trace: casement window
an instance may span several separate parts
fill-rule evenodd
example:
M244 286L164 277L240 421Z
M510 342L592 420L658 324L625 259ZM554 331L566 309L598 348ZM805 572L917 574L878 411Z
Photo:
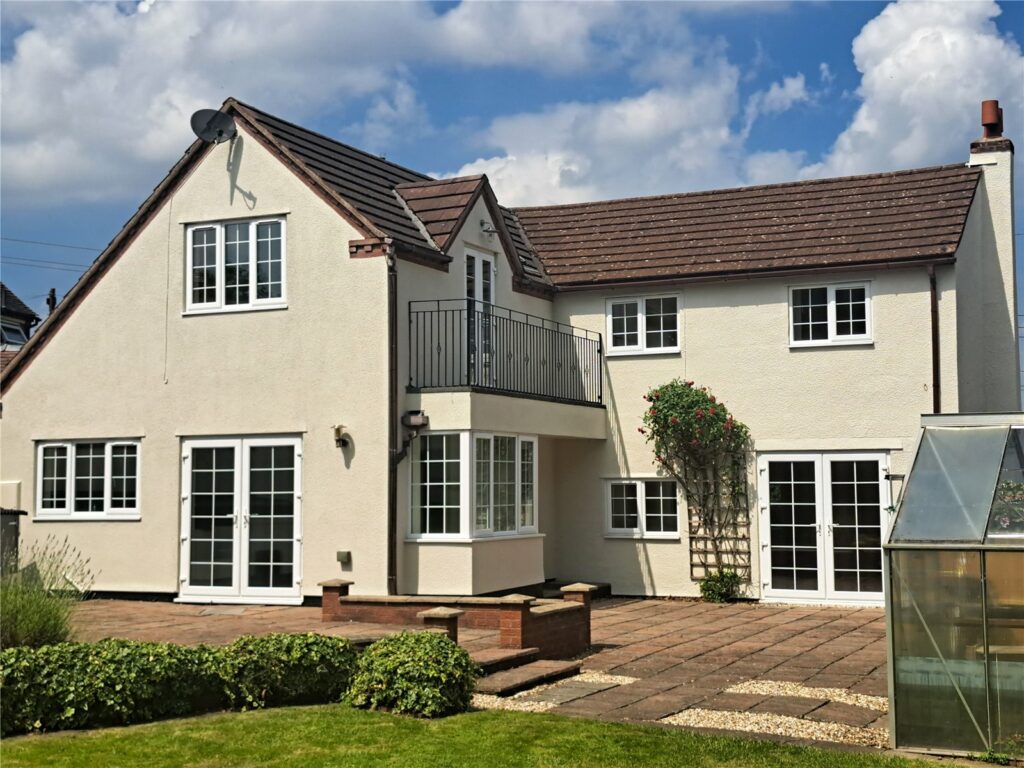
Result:
M870 286L868 283L790 287L790 346L812 346L834 344L857 344L870 343L872 339L870 295Z
M667 353L680 351L678 302L676 295L639 298L610 299L607 304L607 332L610 342L608 354L645 353Z
M653 538L679 538L679 493L676 481L657 479L633 480L609 480L607 489L608 507L606 530L608 537Z
M26 343L28 338L23 328L15 323L3 322L0 326L0 343L14 347L19 347Z
M282 218L193 225L187 231L186 278L186 312L195 313L280 308L285 306L285 223Z
M36 517L41 519L98 520L139 519L139 487L140 442L130 440L111 441L83 441L47 442L39 444L37 456L37 492Z
M414 535L458 535L462 532L461 519L461 473L462 441L459 434L430 434L421 436L415 440L412 466L413 484L413 509L411 530Z
M467 539L479 536L532 534L537 532L537 439L529 436L449 433L422 435L414 442L412 470L412 515L410 533L413 538L448 538Z

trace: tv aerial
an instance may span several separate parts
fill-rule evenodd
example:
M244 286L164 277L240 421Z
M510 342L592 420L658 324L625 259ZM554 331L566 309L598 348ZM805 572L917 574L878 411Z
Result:
M200 109L193 114L190 121L191 127L196 136L206 142L216 144L233 139L237 132L233 118L229 115L214 109Z

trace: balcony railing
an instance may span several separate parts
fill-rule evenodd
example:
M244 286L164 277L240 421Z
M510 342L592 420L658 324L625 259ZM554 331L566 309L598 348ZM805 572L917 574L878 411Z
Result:
M476 390L577 403L602 404L602 340L599 334L520 312L472 300L412 301L409 306L409 387L416 390L470 388Z

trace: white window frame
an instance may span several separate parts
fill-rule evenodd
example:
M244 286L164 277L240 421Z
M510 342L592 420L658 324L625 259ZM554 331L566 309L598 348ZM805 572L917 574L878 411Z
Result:
M788 330L789 346L792 348L873 344L871 280L829 284L823 283L813 283L788 286ZM794 336L794 291L807 289L823 288L827 290L827 321L828 335L826 339L796 340ZM836 299L836 290L863 288L865 292L865 334L837 336Z
M681 541L682 534L684 502L681 488L675 478L653 475L651 476L606 478L604 482L605 516L605 538L648 539ZM646 482L671 482L676 484L676 506L677 528L676 532L650 532L646 530ZM613 528L612 523L612 485L631 484L637 487L637 528Z
M605 351L606 356L616 356L650 354L648 355L679 353L681 349L682 327L681 317L682 305L681 294L669 293L611 298L606 300L606 330L608 342ZM675 299L676 305L676 329L677 345L664 347L648 347L646 343L646 328L647 300ZM612 331L613 307L617 305L633 303L637 304L638 336L638 344L628 346L613 346L614 338Z
M1 324L4 334L15 334L19 339L3 339L2 344L4 347L19 348L27 343L28 335L24 327L16 323L4 320Z
M410 461L409 480L409 498L407 524L407 539L417 541L464 541L469 539L470 523L468 516L471 508L470 497L472 486L471 476L467 475L467 458L471 453L471 433L467 431L444 430L442 431L424 431L417 436L416 441L426 437L455 435L459 437L459 480L460 530L456 533L437 533L415 532L413 522L417 511L416 500L417 488L415 480L415 472ZM415 461L415 448L410 452L412 461Z
M141 519L140 497L141 493L142 444L140 439L96 439L57 440L39 441L36 446L36 471L34 519L38 521L136 521ZM75 460L75 445L89 443L104 443L104 510L100 512L74 512ZM136 450L135 495L135 507L111 509L112 472L112 447L125 445L134 446ZM43 491L43 455L45 448L64 447L67 453L67 463L65 505L61 508L44 509L42 505Z
M540 459L539 440L536 435L498 432L484 432L448 430L436 432L428 431L420 433L417 439L425 436L456 435L460 436L460 533L414 533L414 516L416 512L416 487L414 473L410 467L409 478L409 498L406 536L408 541L469 542L479 539L510 538L539 535L540 502L539 493L539 469ZM494 510L494 437L515 438L515 530L497 531L493 530ZM489 510L487 527L476 525L477 439L489 440L491 446L490 457ZM534 492L533 526L521 525L522 495L522 462L521 445L527 441L533 444L533 463L532 480Z
M186 226L185 273L185 306L184 315L189 315L281 309L287 308L287 222L284 216L271 216L261 218L195 223ZM225 251L225 225L249 224L249 303L230 305L225 304L225 280L226 274ZM281 297L256 299L257 230L258 224L277 223L280 227L281 253ZM210 228L215 230L216 245L215 266L217 284L215 302L193 303L193 281L192 252L194 231Z

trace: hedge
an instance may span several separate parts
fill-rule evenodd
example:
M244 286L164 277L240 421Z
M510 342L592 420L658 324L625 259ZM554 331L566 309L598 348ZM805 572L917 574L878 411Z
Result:
M0 650L0 735L133 724L233 707L245 708L297 703L327 703L339 700L349 686L355 663L355 652L349 640L310 633L303 635L276 635L244 637L227 646L193 646L108 639L95 643L62 643L38 648L16 647Z
M463 712L468 708L479 670L466 651L443 634L424 632L404 632L381 639L372 644L359 658L348 699L355 706L387 710L424 717L436 717Z

